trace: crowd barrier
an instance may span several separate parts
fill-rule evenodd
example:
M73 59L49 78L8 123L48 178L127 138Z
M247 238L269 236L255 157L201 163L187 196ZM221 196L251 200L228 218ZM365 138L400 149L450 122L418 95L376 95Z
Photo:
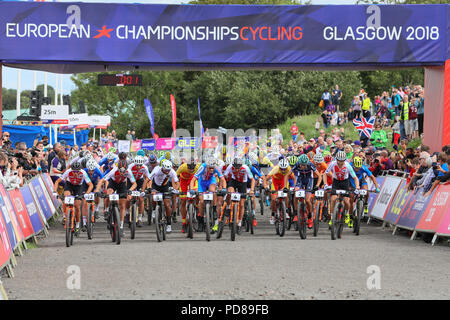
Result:
M424 196L423 192L423 188L417 188L412 191L407 189L406 179L396 176L386 175L388 176L377 177L377 182L382 187L379 194L371 194L369 198L369 218L367 223L370 223L371 219L382 221L384 228L388 223L394 227L393 231L393 235L400 229L404 229L412 231L411 240L415 239L418 233L429 233L434 234L432 244L433 246L439 237L450 237L450 208L449 204L450 190L450 182L445 184L440 184L430 195Z
M27 247L26 240L32 239L37 245L37 240L36 235L41 234L48 235L48 221L52 218L56 220L56 216L61 213L61 202L53 196L53 184L48 173L38 175L32 179L25 185L18 189L6 190L0 183L0 271L6 268L7 273L9 277L14 277L13 269L17 264L16 256L22 256ZM0 281L0 300L7 298Z

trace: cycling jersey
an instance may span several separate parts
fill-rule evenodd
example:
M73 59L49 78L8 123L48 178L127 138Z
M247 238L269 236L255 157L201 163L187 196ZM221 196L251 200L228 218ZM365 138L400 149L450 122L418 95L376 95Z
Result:
M313 173L317 172L317 169L313 163L309 162L310 163L307 163L305 168L301 168L299 163L296 163L293 168L294 175L295 175L298 181L298 179L309 178L313 178Z
M66 170L60 179L64 181L68 181L70 184L75 185L82 185L85 181L87 184L92 182L91 181L88 175L84 170L74 171L71 169Z
M136 166L137 165L133 163L128 166L128 171L129 169L132 173L136 181L143 179L145 175L145 177L149 178L150 174L148 169L147 166L143 165L139 168Z
M220 178L224 177L223 176L223 175L219 169L218 167L215 167L212 173L207 167L207 165L206 163L202 163L194 176L199 180L205 181L209 181L210 180L216 175Z
M150 174L149 179L154 181L156 185L161 186L165 184L169 181L169 177L173 182L177 182L179 181L175 171L171 169L168 174L167 174L163 172L161 167L160 166L156 166L152 171Z
M87 174L94 185L96 185L98 181L104 177L102 172L97 168L94 169L92 173L91 175L86 167L84 170Z
M252 179L253 179L253 176L249 168L245 165L241 166L241 168L237 169L232 166L234 165L229 165L227 169L225 170L224 175L225 176L230 176L232 180L234 180L240 182L247 182L247 180Z
M344 166L341 168L338 167L337 161L332 161L325 172L327 174L331 172L333 176L333 180L337 180L341 181L349 179L349 174L352 178L356 178L356 175L352 167L348 161L344 162Z
M263 176L263 175L257 167L253 166L251 166L251 172L253 175L255 179L260 178Z
M368 177L372 176L372 172L364 165L363 164L359 170L355 170L354 168L354 171L360 183L360 186L367 184L365 178ZM353 187L355 187L355 183L353 179L351 179L351 183ZM353 164L352 165L353 167Z
M111 171L115 163L118 158L117 157L113 160L108 160L107 157L105 157L100 160L99 165L100 167L104 167L103 172L104 170L104 174L106 174Z
M268 176L272 176L274 180L280 180L284 179L285 176L290 175L292 174L292 170L290 166L284 171L286 172L281 171L281 170L278 164L269 172Z
M188 169L188 167L186 163L185 163L181 165L176 172L178 174L176 175L180 177L180 180L191 180L192 178L198 170L200 166L200 164L196 164L195 168L192 171Z
M126 182L127 177L131 182L132 183L136 182L132 172L128 169L123 173L120 172L117 166L114 166L112 170L107 174L104 177L105 180L110 180L116 183L121 183Z

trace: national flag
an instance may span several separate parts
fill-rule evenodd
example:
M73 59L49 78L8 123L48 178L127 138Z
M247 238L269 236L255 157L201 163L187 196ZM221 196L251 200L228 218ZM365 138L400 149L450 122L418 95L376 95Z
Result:
M366 118L362 117L363 118L358 118L353 120L353 126L354 124L356 130L358 130L360 136L362 139L365 135L369 140L373 131L375 120L376 118L372 116L372 117L367 120Z
M144 99L144 102L147 114L150 121L152 137L155 138L155 127L153 111L152 106L149 100L148 99Z
M172 111L172 122L173 132L173 136L176 137L176 105L174 96L171 93L170 98L171 105Z

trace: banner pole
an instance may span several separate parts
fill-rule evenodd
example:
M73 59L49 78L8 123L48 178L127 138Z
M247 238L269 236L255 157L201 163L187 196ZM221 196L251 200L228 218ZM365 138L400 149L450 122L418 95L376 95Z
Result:
M20 91L21 75L21 71L20 68L17 72L17 85L16 102L16 114L18 118L20 115Z

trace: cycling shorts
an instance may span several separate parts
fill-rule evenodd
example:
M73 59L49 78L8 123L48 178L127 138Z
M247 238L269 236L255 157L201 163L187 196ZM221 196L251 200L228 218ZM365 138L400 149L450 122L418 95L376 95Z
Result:
M122 183L116 183L113 179L109 180L108 189L111 189L116 193L120 195L119 197L120 199L127 198L127 194L126 194L128 190L126 181L120 182Z
M333 179L332 190L344 190L351 191L351 185L349 179L343 180L339 180Z
M146 179L138 179L140 180L136 180L137 186L135 190L142 190L143 184L145 180ZM128 190L133 184L134 183L130 183L132 182L127 178L127 186Z
M198 192L201 193L205 192L209 190L210 185L217 185L217 181L215 177L213 176L211 179L207 180L199 180L198 183Z
M64 191L70 191L71 195L74 196L79 196L83 195L84 191L83 190L83 185L74 185L67 181L65 184L64 189Z
M231 179L230 184L229 182L228 187L230 187L234 188L235 192L244 193L248 192L247 191L247 183L245 182L239 182L233 179ZM245 196L241 196L241 199L245 199L247 197Z
M307 192L311 192L313 188L314 184L314 179L311 177L300 177L297 179L296 186L296 187L306 190Z

